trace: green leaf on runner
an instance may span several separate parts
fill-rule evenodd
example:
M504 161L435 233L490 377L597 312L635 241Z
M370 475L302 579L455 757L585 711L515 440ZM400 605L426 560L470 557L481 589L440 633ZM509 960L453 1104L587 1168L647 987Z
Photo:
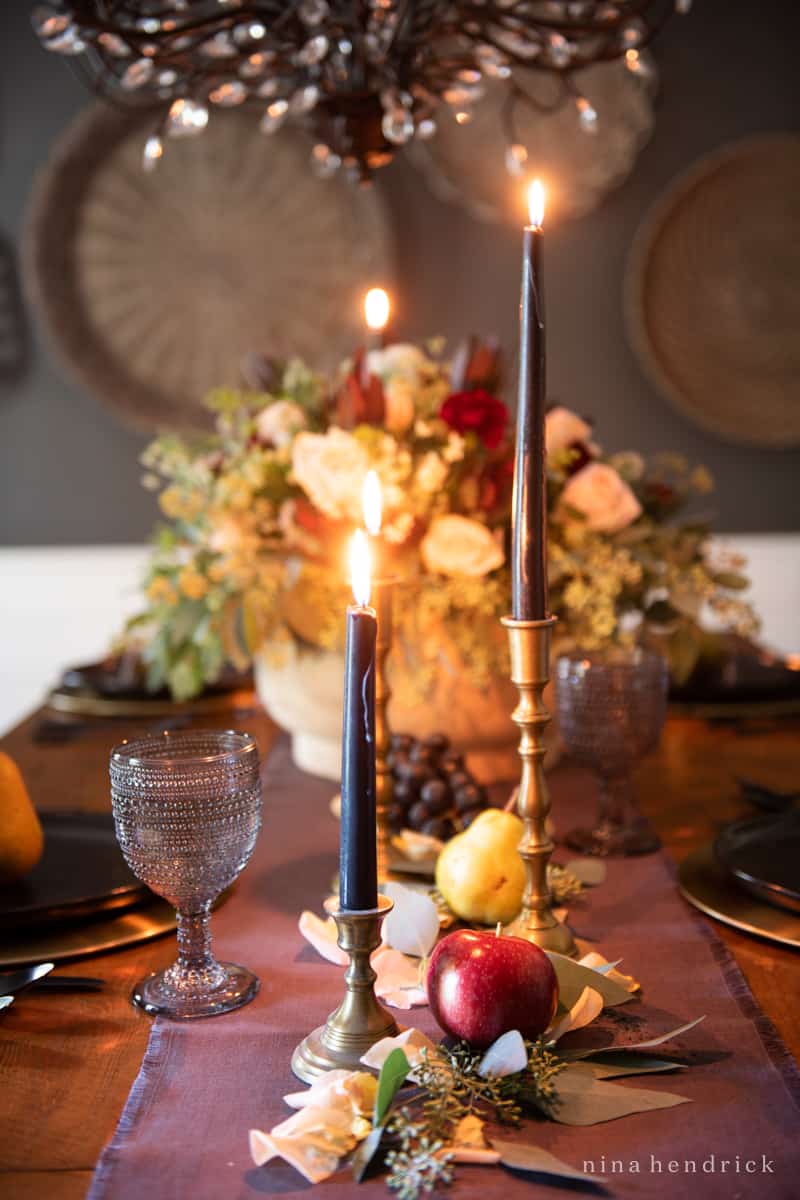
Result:
M546 952L556 972L559 988L559 1001L567 1010L571 1009L586 987L592 988L602 996L604 1007L611 1007L623 1004L633 999L632 994L615 981L598 971L582 965L567 957L551 952Z
M492 1138L492 1148L500 1154L500 1164L512 1169L589 1182L601 1182L604 1177L599 1175L589 1175L565 1163L543 1148L529 1144L506 1141Z
M607 1082L594 1076L592 1063L582 1062L571 1065L558 1075L554 1085L560 1101L552 1115L555 1122L576 1126L588 1126L613 1120L635 1113L672 1107L690 1101L687 1097L675 1094L630 1087Z
M405 1081L411 1068L408 1060L403 1050L395 1047L388 1055L380 1071L373 1115L373 1125L377 1127L383 1125L386 1115L397 1092Z

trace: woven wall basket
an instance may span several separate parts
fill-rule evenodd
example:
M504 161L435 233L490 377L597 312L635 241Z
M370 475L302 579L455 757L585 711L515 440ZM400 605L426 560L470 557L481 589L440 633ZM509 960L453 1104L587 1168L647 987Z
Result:
M679 178L644 221L632 248L626 279L626 317L632 344L652 382L682 413L703 429L729 441L766 448L800 446L800 135L764 133L730 145L704 159Z
M163 159L151 174L140 166L147 124L101 104L82 113L58 142L34 186L25 241L25 266L29 290L64 367L100 402L114 409L127 423L144 429L200 427L208 422L201 400L210 387L241 384L239 362L248 351L299 356L322 368L332 365L364 337L360 301L366 285L389 279L390 253L387 218L377 189L357 190L343 179L319 180L307 166L311 145L304 134L291 129L266 139L251 112L216 113L201 137L168 142Z

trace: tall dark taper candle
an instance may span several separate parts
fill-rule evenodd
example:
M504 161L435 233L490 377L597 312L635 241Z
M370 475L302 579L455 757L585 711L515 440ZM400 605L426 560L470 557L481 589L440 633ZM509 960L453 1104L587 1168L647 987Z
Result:
M547 565L547 506L545 442L545 395L546 391L543 250L544 239L540 213L534 215L532 194L531 224L524 228L520 317L520 348L512 536L512 617L518 620L539 620L548 616Z
M368 606L354 605L347 608L345 662L340 845L340 908L347 910L374 909L377 905L375 725L375 662L377 621L375 611Z

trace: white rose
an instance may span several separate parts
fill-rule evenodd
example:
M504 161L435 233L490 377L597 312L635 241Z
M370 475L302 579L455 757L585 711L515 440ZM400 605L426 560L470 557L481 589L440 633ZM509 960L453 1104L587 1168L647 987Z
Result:
M368 351L366 358L366 365L369 372L385 381L392 376L402 376L415 382L427 360L423 352L416 346L412 344L396 343L384 348Z
M545 420L545 438L547 454L550 456L569 447L575 442L586 442L589 438L592 431L590 426L573 412L565 407L558 406L547 412Z
M630 488L616 471L608 465L600 463L589 463L569 479L562 492L561 502L582 513L590 529L613 533L625 528L638 518L642 511L641 506Z
M281 400L273 403L261 411L256 420L256 431L260 440L271 443L278 448L288 445L295 434L306 426L305 414L300 406L288 400Z
M420 547L422 560L427 570L450 576L480 577L501 566L504 561L503 550L489 529L477 521L455 514L435 517Z
M332 427L324 434L302 432L296 436L292 449L292 469L295 481L302 487L314 506L333 519L347 519L360 522L362 518L362 489L369 462L365 448L353 435L337 427Z
M438 492L443 485L448 475L448 467L435 451L429 451L423 457L417 468L415 479L418 487L424 492L431 494Z
M414 398L415 387L410 379L401 375L396 375L389 378L384 385L385 411L385 426L391 432L397 434L405 432L413 424L415 415Z

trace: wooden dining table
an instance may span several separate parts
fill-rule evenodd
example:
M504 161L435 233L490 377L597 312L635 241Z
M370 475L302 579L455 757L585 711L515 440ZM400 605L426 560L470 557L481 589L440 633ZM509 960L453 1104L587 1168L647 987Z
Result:
M174 958L174 938L167 937L65 964L58 970L103 977L106 987L96 994L29 990L0 1019L0 1195L7 1200L74 1200L85 1195L100 1151L112 1135L146 1048L151 1020L129 1002L132 985L145 974L166 967ZM637 776L641 807L657 829L671 858L678 864L692 849L711 840L722 824L746 812L736 780L744 775L778 790L796 789L800 783L799 718L717 721L675 716L669 719L658 750L640 765ZM64 741L40 741L42 713L38 711L11 731L0 744L18 763L36 808L109 812L108 755L113 743L152 726L153 722L88 720L71 729ZM800 951L748 935L717 923L715 927L733 954L759 1004L795 1058L800 1057ZM259 709L236 717L236 726L255 735L265 758L280 731ZM196 722L205 727L230 727L231 715L205 716ZM552 774L552 792L557 800L559 767Z

